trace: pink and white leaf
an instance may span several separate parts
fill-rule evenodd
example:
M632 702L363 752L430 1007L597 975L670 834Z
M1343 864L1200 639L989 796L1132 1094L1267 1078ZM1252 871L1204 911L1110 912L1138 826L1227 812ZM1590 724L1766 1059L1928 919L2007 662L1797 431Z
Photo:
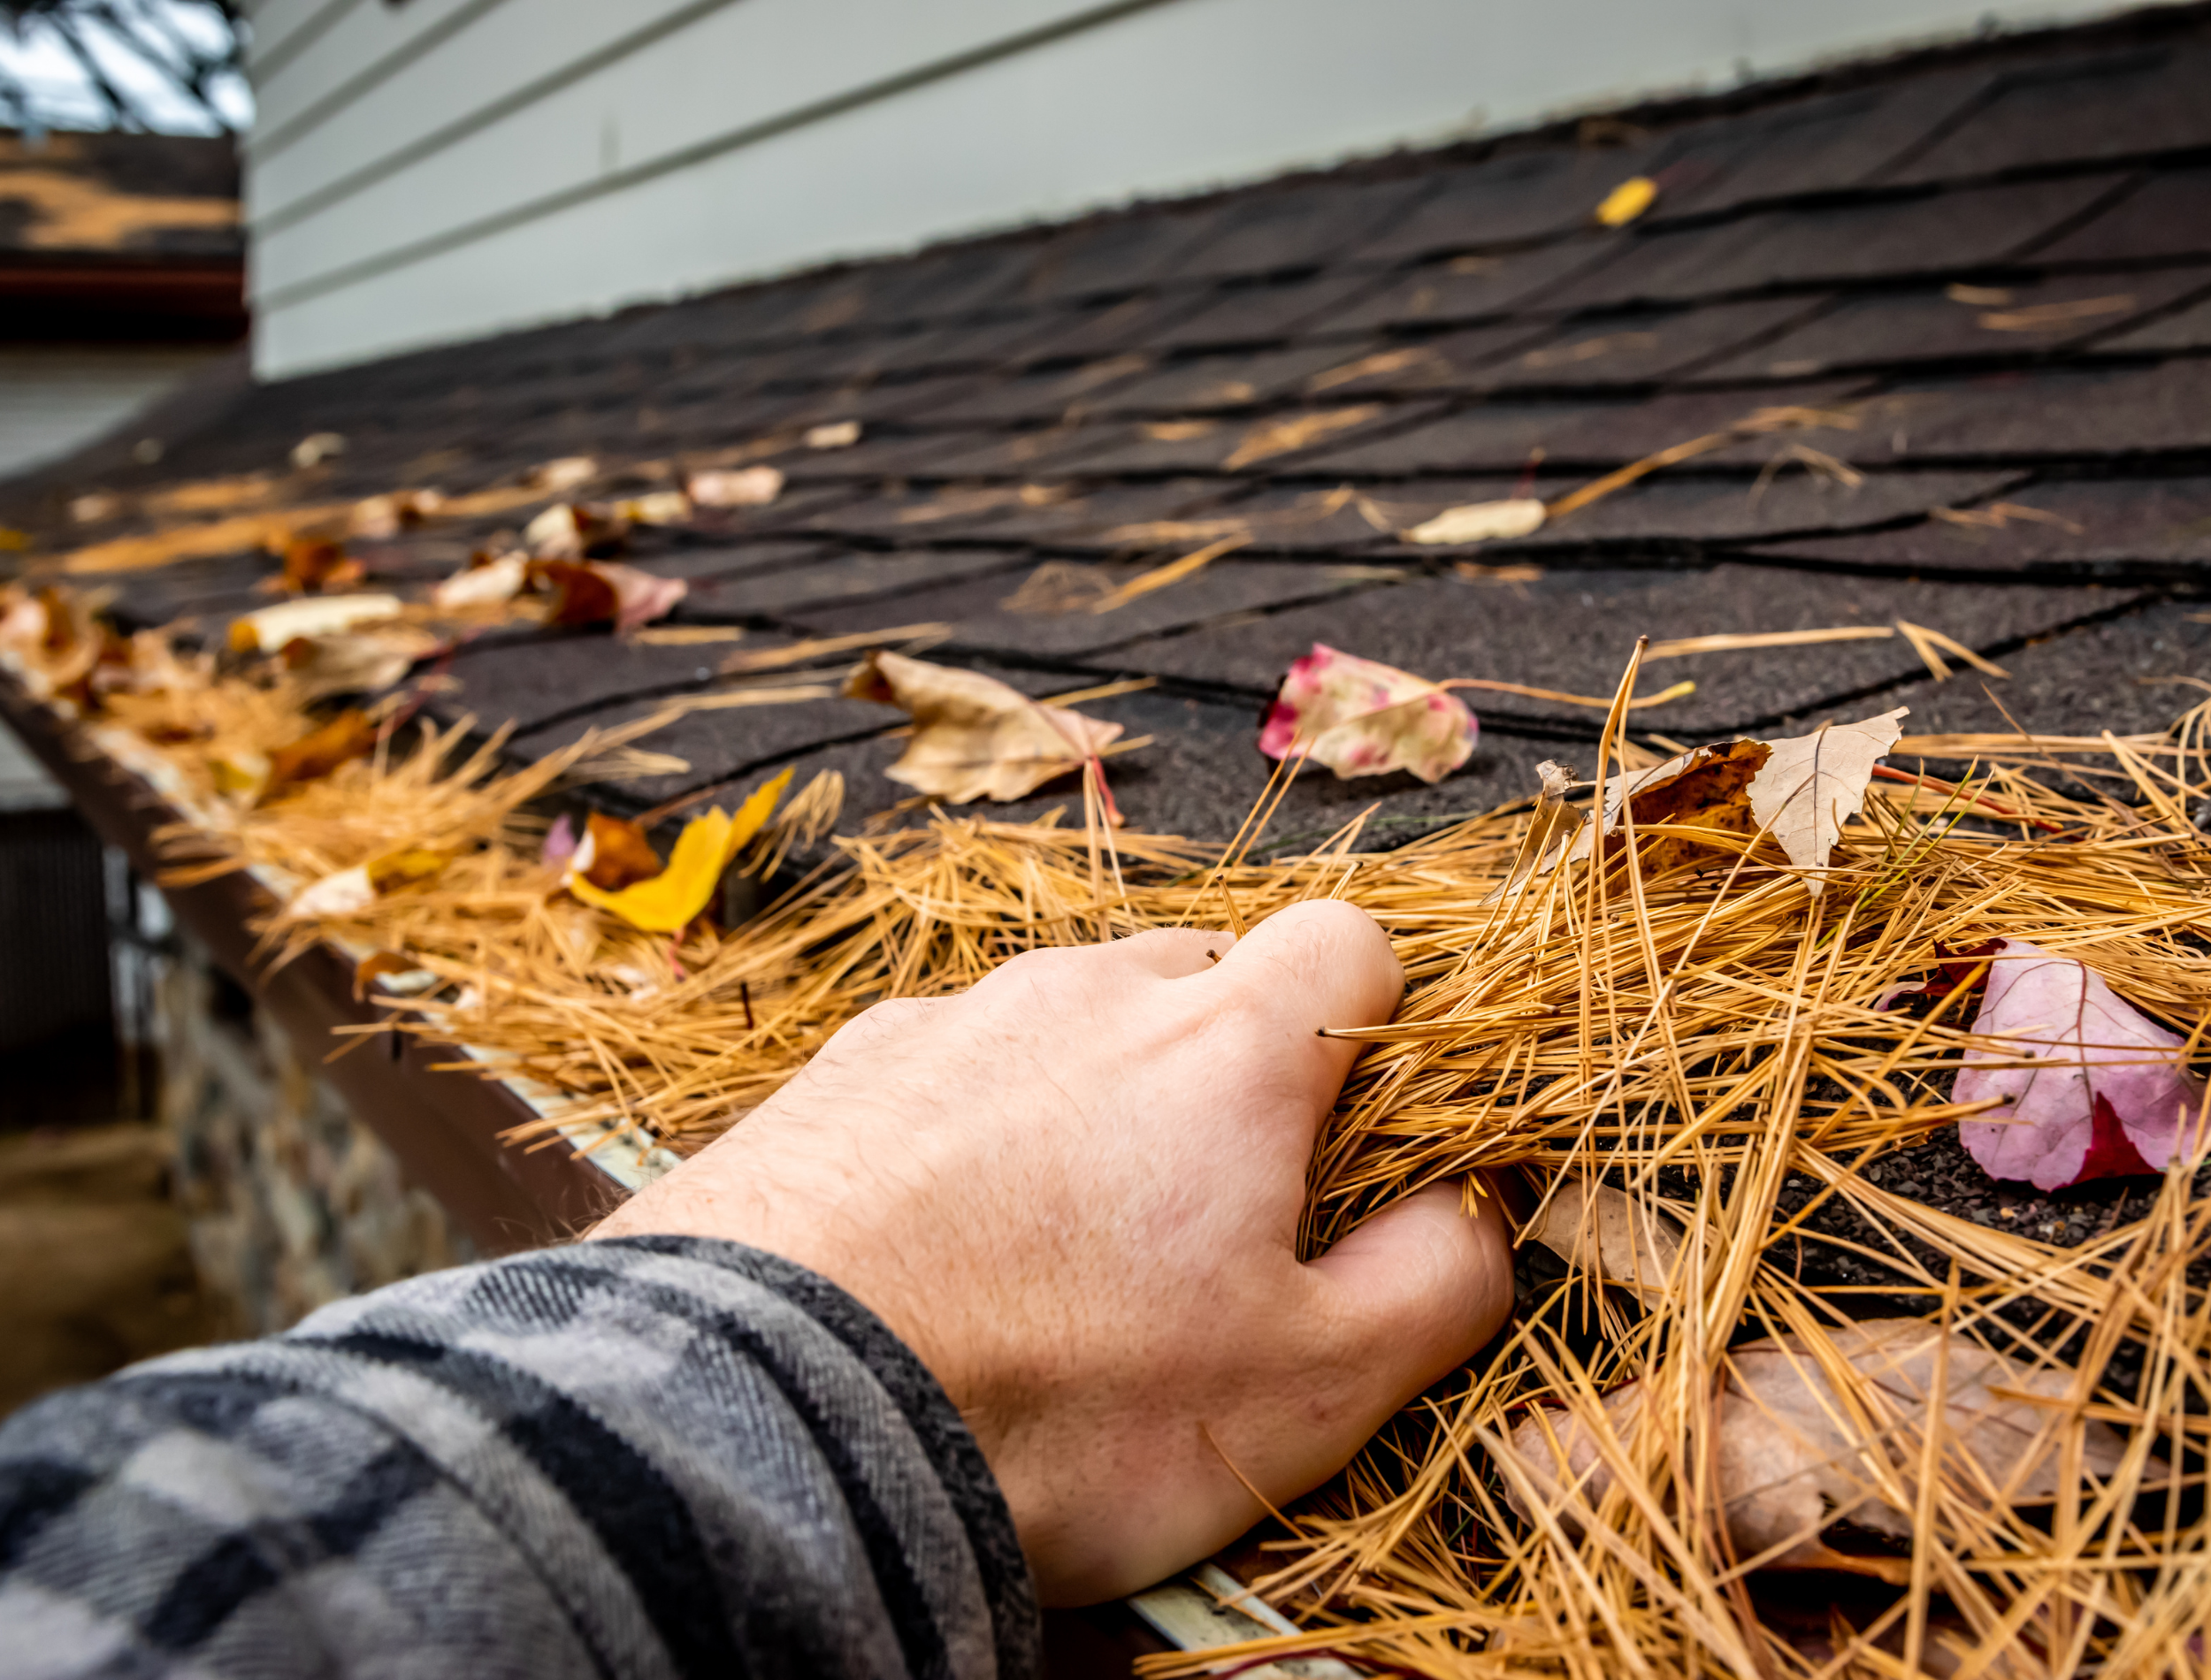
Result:
M2024 1180L2047 1191L2098 1178L2161 1172L2184 1141L2193 1142L2202 1111L2203 1091L2182 1061L2184 1041L2123 1002L2087 965L2016 939L1997 941L1974 1034L2011 1042L2011 1052L1991 1047L1967 1051L1953 1096L1960 1104L2001 1097L2001 1105L1960 1124L1961 1141L1978 1163L1997 1180ZM1993 1065L2031 1059L2033 1065Z
M658 576L621 563L599 561L591 568L611 587L616 601L616 632L620 635L660 620L686 596L688 585L685 580Z
M578 853L580 843L576 826L570 813L563 812L555 820L548 830L541 845L539 859L542 864L556 868L564 868Z
M1479 724L1469 706L1437 684L1402 670L1315 643L1310 654L1293 662L1262 728L1259 748L1268 757L1281 760L1309 745L1311 757L1343 779L1406 770L1431 784L1459 767L1471 756L1479 737Z

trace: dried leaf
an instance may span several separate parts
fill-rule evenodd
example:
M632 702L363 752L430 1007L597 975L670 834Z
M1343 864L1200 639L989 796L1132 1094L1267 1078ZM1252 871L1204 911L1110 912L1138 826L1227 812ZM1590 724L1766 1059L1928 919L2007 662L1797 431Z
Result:
M686 486L691 500L699 507L718 508L770 506L781 494L785 481L784 473L775 467L762 464L738 470L704 471L691 476Z
M370 882L379 894L385 894L435 879L455 855L449 851L422 847L409 847L388 852L371 860L366 867Z
M691 517L692 510L690 498L681 491L665 490L614 501L611 511L615 519L634 525L665 526L685 523Z
M378 951L356 963L354 974L353 995L356 1002L365 999L370 985L382 981L382 989L404 995L426 989L438 977L430 971L421 969L412 959L391 951Z
M1431 784L1465 763L1480 737L1478 721L1464 702L1425 678L1315 643L1311 653L1292 664L1261 729L1259 750L1278 761L1309 744L1312 759L1332 769L1340 780L1404 769Z
M349 707L323 726L268 754L268 786L272 788L323 778L347 762L367 755L375 746L379 729L365 712Z
M1647 769L1618 775L1609 781L1598 811L1590 814L1562 850L1565 862L1587 861L1602 836L1607 856L1617 849L1622 805L1626 803L1637 829L1664 824L1748 836L1755 831L1747 788L1770 755L1765 743L1742 739L1696 748ZM1670 836L1647 844L1643 856L1646 871L1659 874L1710 850L1691 837ZM1546 871L1560 860L1556 857L1544 864Z
M279 651L295 639L330 637L374 621L398 617L402 607L397 596L372 593L331 596L287 602L244 615L231 622L227 638L233 652Z
M688 823L676 842L665 870L615 892L604 890L581 876L571 874L568 888L578 898L608 911L646 932L677 934L708 907L726 868L739 850L767 821L793 774L788 767L749 797L733 817L716 808Z
M373 904L378 895L366 865L361 865L325 876L300 891L286 905L283 914L289 920L331 920L356 916Z
M1901 731L1898 721L1909 712L1901 706L1874 718L1825 728L1809 736L1770 741L1770 756L1748 789L1751 810L1759 825L1770 830L1794 865L1804 870L1825 870L1845 821L1861 809L1875 763L1892 748ZM1816 874L1806 881L1810 890L1817 894L1825 883Z
M282 586L295 593L310 593L352 586L366 575L361 561L348 555L343 542L329 536L299 534L290 537L282 546Z
M625 565L601 562L594 568L612 588L616 601L615 627L617 634L624 634L663 617L688 595L687 581L657 575Z
M408 847L324 877L298 892L283 908L287 920L338 920L357 915L385 894L434 879L452 859L450 851ZM356 993L365 978L358 967L356 974ZM399 969L411 968L414 965L400 961Z
M629 523L611 511L565 500L545 508L524 527L522 538L531 555L537 560L573 561L618 551Z
M816 450L827 450L851 447L858 442L861 434L861 423L855 419L814 425L804 433L804 441L807 447Z
M1595 218L1601 225L1615 228L1626 225L1642 216L1657 198L1659 189L1656 182L1646 176L1635 176L1623 181L1608 194L1594 212Z
M598 475L599 466L595 457L579 455L552 459L528 470L523 476L524 483L532 489L555 494L592 479Z
M1515 890L1543 867L1558 837L1575 815L1565 804L1565 795L1577 781L1572 767L1554 760L1538 763L1539 793L1526 831L1517 848L1510 874L1482 902L1491 903Z
M271 783L270 755L251 749L235 748L210 755L207 763L217 792L247 804L256 803Z
M662 577L619 563L540 560L529 562L529 577L550 590L554 599L547 622L557 626L576 627L613 621L617 632L627 631L664 615L688 593L685 580Z
M1013 593L999 599L999 607L1006 612L1024 615L1049 615L1084 609L1115 593L1114 571L1091 563L1054 560L1042 562Z
M1662 1287L1673 1271L1681 1247L1679 1228L1671 1218L1613 1187L1576 1178L1560 1182L1537 1218L1521 1233L1565 1260L1610 1282L1643 1291Z
M400 535L402 531L419 525L439 513L445 500L436 490L395 492L367 498L356 504L348 518L349 534L367 541L386 541Z
M326 460L345 454L348 442L343 434L326 431L310 434L296 443L290 454L291 463L301 471L310 470Z
M540 848L540 863L564 869L578 850L579 841L571 815L564 811L555 821L549 829Z
M585 880L603 891L612 892L661 874L663 865L640 826L633 822L594 812L588 813L586 832L574 848L568 867L570 874Z
M2001 1097L2004 1105L1960 1124L1960 1139L1982 1168L1999 1180L2026 1180L2045 1191L2099 1178L2163 1171L2181 1140L2184 1124L2192 1135L2203 1110L2204 1089L2189 1073L2182 1058L2185 1041L2134 1010L2086 965L2018 939L1993 941L1986 985L1973 1033L2011 1041L2015 1050L1969 1050L1955 1085L1954 1100L1962 1104ZM2027 1058L2041 1060L2037 1066L1988 1065Z
M398 683L417 663L442 651L448 645L440 637L420 626L394 619L325 636L295 638L279 651L283 664L298 682L303 697L311 702L342 693L376 693Z
M4 597L7 609L0 615L0 645L7 646L21 663L24 683L35 699L46 699L63 695L81 699L80 688L93 674L108 644L108 633L96 618L88 604L73 591L45 587L33 594L11 587Z
M1422 545L1465 545L1523 537L1542 528L1547 516L1546 504L1538 498L1520 497L1458 506L1444 509L1423 523L1401 533L1406 541Z
M1627 798L1635 825L1701 829L1747 836L1768 829L1793 863L1806 870L1825 870L1844 821L1860 808L1876 760L1895 743L1902 707L1878 717L1827 728L1809 736L1762 741L1748 738L1699 747L1658 765L1611 778L1602 802L1561 852L1565 862L1589 859L1600 836L1610 841L1619 827L1621 804ZM1668 835L1649 844L1642 855L1645 869L1662 874L1708 850L1689 836ZM1825 883L1815 874L1806 883L1817 894Z
M854 669L842 691L846 696L898 706L912 715L914 729L906 752L885 774L926 795L959 805L984 798L1003 801L1017 800L1047 781L1078 768L1120 737L1123 727L1039 702L991 677L876 650Z
M1734 1553L1776 1569L1832 1569L1899 1582L1909 1578L1909 1561L1892 1549L1913 1537L1910 1516L1883 1495L1881 1477L1911 1498L1919 1477L1939 1357L1945 1371L1939 1474L1947 1498L1985 1508L1992 1488L2011 1505L2050 1500L2061 1485L2063 1431L2048 1428L2057 1411L2016 1395L2066 1400L2077 1386L2072 1371L2021 1366L1916 1318L1870 1319L1828 1332L1836 1350L1856 1374L1846 1401L1803 1340L1793 1335L1755 1341L1730 1351L1710 1427L1713 1483L1723 1501ZM1611 1470L1600 1456L1591 1419L1552 1412L1524 1421L1511 1436L1511 1452L1538 1494L1575 1530L1612 1485ZM2081 1424L2082 1469L2098 1477L2114 1474L2126 1454L2125 1441L2106 1424ZM1631 1382L1605 1397L1603 1412L1615 1436L1630 1440L1643 1408L1642 1386ZM1873 1406L1878 1413L1852 1428L1850 1399ZM1848 1549L1855 1534L1876 1536L1874 1546ZM1525 1495L1516 1486L1511 1501L1526 1517Z
M524 554L511 554L472 564L439 583L432 592L433 604L443 610L500 605L518 596L527 582L530 562Z

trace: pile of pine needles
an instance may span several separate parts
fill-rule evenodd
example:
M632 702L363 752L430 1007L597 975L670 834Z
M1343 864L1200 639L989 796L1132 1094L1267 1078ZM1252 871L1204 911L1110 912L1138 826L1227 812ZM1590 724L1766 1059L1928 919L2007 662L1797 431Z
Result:
M743 1118L845 1021L879 998L952 993L1020 951L1191 922L1241 928L1315 896L1358 903L1389 932L1412 983L1394 1023L1350 1034L1369 1044L1320 1143L1303 1241L1312 1252L1421 1186L1457 1178L1527 1214L1565 1184L1602 1180L1680 1229L1679 1258L1661 1281L1610 1287L1580 1257L1528 1291L1506 1336L1398 1417L1339 1479L1280 1516L1257 1589L1300 1620L1303 1635L1149 1662L1160 1677L1310 1651L1422 1675L2200 1675L2211 1600L2202 1445L2211 1415L2211 1214L2183 1149L2143 1218L2063 1249L1880 1189L1865 1169L1955 1124L1949 1079L1975 1039L1960 1010L1886 1011L1876 1002L1956 951L2006 936L2088 961L2125 998L2200 1046L2211 986L2208 703L2157 740L1997 744L1957 783L1920 773L1875 784L1817 891L1765 836L1702 830L1651 866L1661 835L1633 830L1595 864L1531 870L1546 810L1528 800L1389 851L1361 851L1358 821L1310 854L1259 861L1265 807L1226 851L1052 821L1021 825L937 813L923 827L834 840L831 860L734 930L649 936L567 897L540 855L542 798L616 744L593 739L518 773L437 731L190 836L218 868L247 862L304 882L405 845L454 851L444 874L339 920L274 919L277 947L328 938L374 953L401 1026L482 1057L468 1066L563 1094L536 1142L582 1121L625 1124L684 1150ZM1863 1497L1908 1516L1909 1539L1850 1575L1806 1575L1737 1552L1725 1513L1747 1490L1715 1485L1717 1397L1744 1341L1781 1334L1830 1380ZM1990 1348L2043 1379L2020 1462L2054 1462L2054 1490L2016 1498L1949 1439L1949 1417L1853 1370L1834 1335L1901 1299L1956 1346ZM1878 1239L1857 1248L1895 1277L1891 1296L1819 1282L1801 1265L1806 1222L1820 1206L1848 1207ZM1537 1488L1506 1443L1534 1407L1598 1444L1604 1486ZM2117 1430L2129 1447L2115 1470L2085 1446L2090 1429ZM1633 1379L1646 1403L1617 1428L1603 1397ZM1842 1508L1829 1513L1836 1548L1864 1541ZM1599 764L1628 754L1616 704ZM1814 1186L1813 1207L1784 1211L1787 1183ZM750 867L794 837L765 836Z

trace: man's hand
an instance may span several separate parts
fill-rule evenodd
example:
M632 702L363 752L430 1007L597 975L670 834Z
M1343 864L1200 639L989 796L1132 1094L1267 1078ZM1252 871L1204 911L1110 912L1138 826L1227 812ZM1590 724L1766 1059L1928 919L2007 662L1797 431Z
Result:
M606 1221L599 1236L676 1233L735 1239L798 1262L836 1281L882 1317L927 1363L965 1416L1000 1482L1046 1603L1088 1602L1138 1588L1219 1548L1263 1514L1239 1475L1275 1503L1305 1492L1339 1469L1395 1409L1473 1354L1502 1324L1511 1299L1508 1244L1496 1212L1465 1217L1458 1185L1437 1186L1379 1215L1310 1264L1297 1263L1294 1243L1314 1140L1358 1050L1315 1030L1386 1021L1402 993L1403 974L1378 927L1356 907L1319 901L1281 911L1243 939L1195 930L1156 931L1102 946L1022 954L958 997L880 1004L846 1025L777 1096Z

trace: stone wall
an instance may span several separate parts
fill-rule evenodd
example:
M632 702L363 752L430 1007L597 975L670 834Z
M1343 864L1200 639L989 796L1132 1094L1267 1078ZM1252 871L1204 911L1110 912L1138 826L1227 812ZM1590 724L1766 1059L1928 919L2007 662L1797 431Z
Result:
M349 1112L279 1030L186 937L162 964L154 985L160 1074L159 1119L173 1143L176 1187L203 1286L231 1316L231 1334L259 1334L282 1329L330 1300L476 1257L473 1246L426 1192L408 1183L394 1154Z

